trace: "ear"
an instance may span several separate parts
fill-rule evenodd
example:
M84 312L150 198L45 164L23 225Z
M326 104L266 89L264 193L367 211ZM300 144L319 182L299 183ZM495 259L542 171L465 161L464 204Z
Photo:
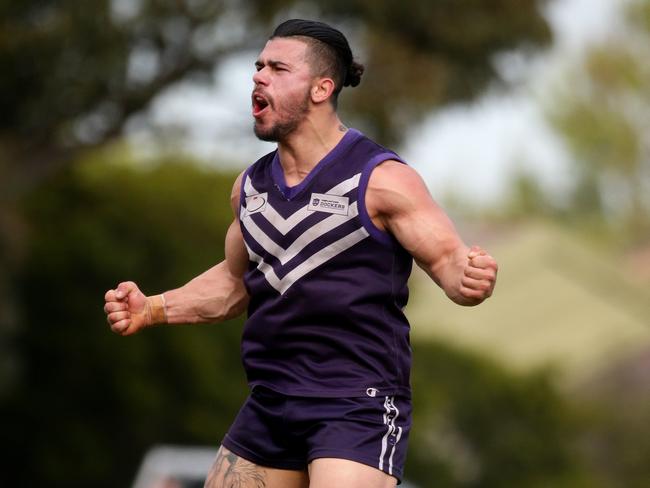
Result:
M334 91L335 85L334 81L330 78L316 78L313 83L310 93L312 102L316 104L322 103L330 98Z

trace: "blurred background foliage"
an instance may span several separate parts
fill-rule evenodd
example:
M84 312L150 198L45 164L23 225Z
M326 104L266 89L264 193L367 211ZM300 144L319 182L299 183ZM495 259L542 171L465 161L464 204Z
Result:
M167 162L148 171L104 162L122 159L113 153L66 168L25 199L22 208L29 227L29 247L19 271L12 278L11 287L21 309L20 326L12 339L12 374L2 392L3 439L13 446L4 461L27 470L3 482L5 486L127 486L147 448L153 443L169 441L215 445L245 397L245 381L240 364L238 344L241 320L216 327L166 328L125 341L107 332L101 309L105 289L130 276L146 290L170 289L189 280L197 272L222 259L230 188L234 175L221 175L198 170L189 164Z
M275 24L297 8L348 25L362 46L368 70L366 90L358 90L348 108L385 142L394 141L404 129L404 121L438 103L475 95L497 76L490 59L498 50L526 43L533 45L550 41L550 34L533 1L492 0L488 2L473 0L428 2L421 0L409 0L401 3L356 1L318 3L287 0L230 2L225 0L100 0L92 3L75 0L57 1L30 0L18 2L3 0L0 4L0 62L4 72L12 74L0 80L3 114L0 126L0 146L5 160L13 162L3 166L3 193L14 190L69 163L80 149L91 148L119 135L128 118L146 107L154 97L172 84L186 77L207 81L224 56L242 50L261 47Z
M406 130L435 108L472 99L501 81L493 60L496 54L515 47L528 54L552 42L550 28L533 0L331 1L100 0L96 1L0 0L0 97L3 115L0 119L0 415L5 449L1 486L128 487L147 448L158 443L217 445L247 392L238 354L241 319L217 326L158 328L127 339L110 334L102 310L104 292L123 279L135 280L149 293L176 287L223 258L223 235L232 217L228 203L234 172L216 170L186 156L169 155L142 162L123 141L125 126L178 81L210 83L225 56L260 48L275 23L290 16L301 15L332 21L349 34L367 68L362 87L346 95L343 116L384 144L400 144ZM650 397L647 393L648 354L620 356L568 386L553 368L512 369L495 355L432 335L414 337L415 420L406 477L420 487L644 487L649 479ZM482 226L503 229L507 240L522 222L533 220L581 231L611 252L629 251L648 243L650 151L648 46L650 34L650 1L633 2L624 35L588 51L545 103L549 119L572 153L578 179L561 203L550 199L529 175L521 174L505 207L478 213ZM431 313L431 301L423 311L413 310L414 327L434 331L446 318ZM500 320L479 323L488 330ZM463 215L468 227L477 215Z
M569 70L563 84L556 88L556 98L548 108L549 119L563 137L577 162L578 181L571 202L575 214L594 223L605 222L625 243L632 244L644 241L650 232L650 64L650 2L644 0L632 3L627 12L625 32L605 43L592 46L586 54L583 62Z

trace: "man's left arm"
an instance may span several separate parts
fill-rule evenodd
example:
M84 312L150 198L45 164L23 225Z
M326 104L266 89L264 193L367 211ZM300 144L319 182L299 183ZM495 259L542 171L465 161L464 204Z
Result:
M396 161L386 161L375 168L371 174L366 195L366 206L373 223L379 228L392 234L414 258L416 262L445 292L447 296L457 304L471 306L479 304L492 294L495 284L498 267L494 258L478 246L469 247L464 244L450 219L432 198L422 179L413 168Z

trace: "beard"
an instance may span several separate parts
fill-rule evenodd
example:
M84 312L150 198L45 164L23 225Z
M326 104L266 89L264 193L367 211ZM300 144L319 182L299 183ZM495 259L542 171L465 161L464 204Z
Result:
M302 98L283 107L283 112L286 114L281 119L271 126L267 128L262 127L257 121L254 124L254 132L257 138L263 141L272 142L280 142L286 139L292 133L293 133L300 124L305 118L309 110L309 91ZM273 110L276 107L272 106Z

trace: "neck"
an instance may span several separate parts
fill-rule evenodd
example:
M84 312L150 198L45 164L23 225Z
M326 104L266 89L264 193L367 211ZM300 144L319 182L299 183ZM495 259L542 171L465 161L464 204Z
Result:
M308 116L302 124L283 141L278 142L278 150L281 165L283 169L287 185L294 186L302 181L317 164L322 159L341 141L347 130L335 113L325 120L318 120L317 118Z

